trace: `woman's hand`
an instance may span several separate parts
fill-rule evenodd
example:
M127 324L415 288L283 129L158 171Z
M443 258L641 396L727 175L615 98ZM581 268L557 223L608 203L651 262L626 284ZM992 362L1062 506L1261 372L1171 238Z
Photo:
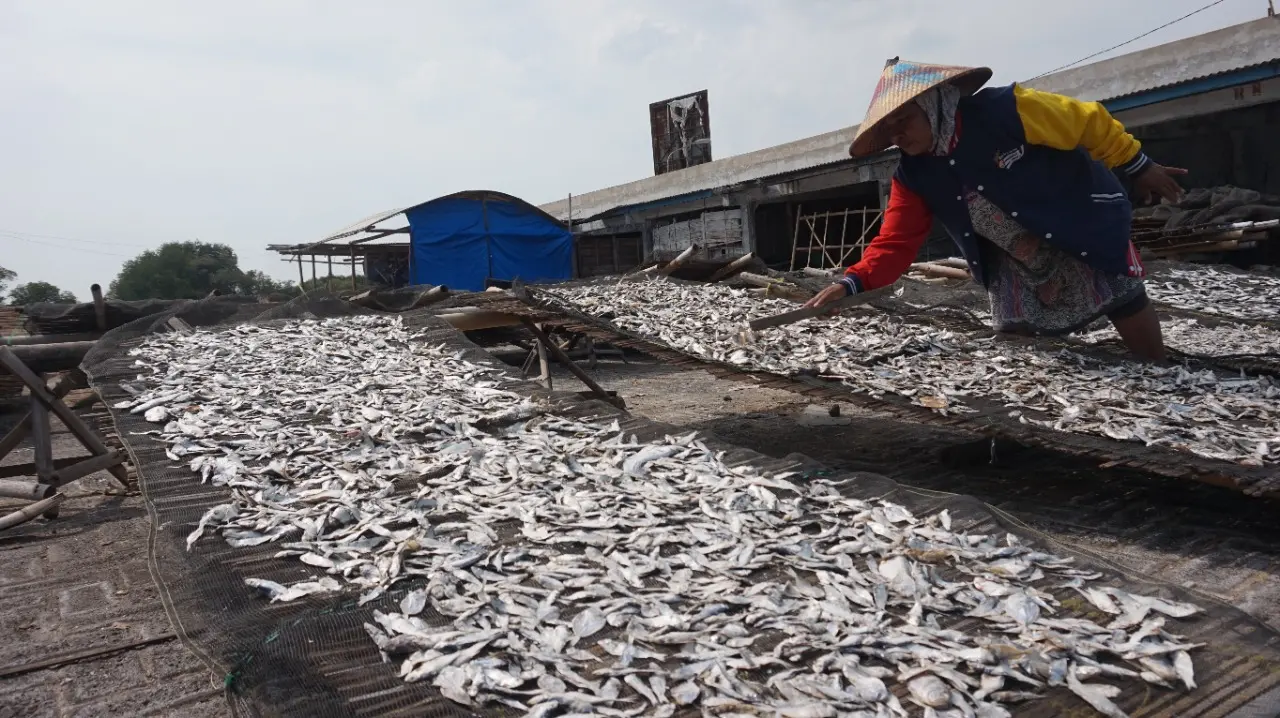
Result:
M1183 190L1175 178L1189 173L1187 169L1167 167L1152 162L1149 167L1132 180L1132 185L1135 197L1143 202L1148 202L1153 194L1173 204L1182 198Z
M848 291L843 283L837 283L830 285L806 302L803 306L806 308L811 307L819 307L836 301L846 296ZM839 311L833 309L827 316L832 316Z

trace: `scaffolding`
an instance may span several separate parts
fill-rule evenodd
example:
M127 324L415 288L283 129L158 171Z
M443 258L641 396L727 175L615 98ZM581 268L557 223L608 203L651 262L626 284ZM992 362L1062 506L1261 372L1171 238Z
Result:
M884 210L877 208L848 209L804 214L802 204L797 209L793 240L793 248L790 271L809 266L818 269L837 269L848 265L851 258L860 257L868 241L869 234L873 238ZM850 237L850 216L855 217L852 228L858 232L856 239ZM832 232L837 227L839 232L838 242L832 236ZM805 239L802 245L802 227L805 232ZM798 264L800 256L804 256L803 264Z

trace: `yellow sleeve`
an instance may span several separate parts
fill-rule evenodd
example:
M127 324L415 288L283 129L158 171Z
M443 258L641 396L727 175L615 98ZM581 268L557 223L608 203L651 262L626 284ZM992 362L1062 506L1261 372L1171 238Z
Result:
M1098 102L1086 102L1065 96L1015 85L1014 91L1017 111L1022 122L1027 143L1065 150L1084 147L1095 160L1102 162L1109 169L1127 165L1124 170L1131 174L1144 167L1148 160L1141 152L1141 143L1135 138Z

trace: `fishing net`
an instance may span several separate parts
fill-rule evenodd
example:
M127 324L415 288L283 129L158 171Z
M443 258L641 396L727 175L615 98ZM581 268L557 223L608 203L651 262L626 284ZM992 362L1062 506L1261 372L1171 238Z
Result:
M288 583L305 574L296 559L274 557L279 547L271 543L252 548L231 548L222 540L201 541L187 552L185 538L208 508L228 501L229 490L202 484L186 465L169 460L151 425L130 411L111 409L114 424L134 464L152 522L148 561L172 623L185 644L223 680L229 704L238 716L413 716L512 715L511 709L467 709L446 700L427 682L406 684L397 676L398 662L384 663L363 627L375 610L393 612L406 592L423 584L419 579L399 583L385 596L359 607L354 588L288 603L267 603L243 583L250 576ZM1251 718L1273 715L1280 702L1280 640L1262 624L1235 609L1142 576L1126 574L1104 561L1061 547L971 498L905 488L878 474L832 471L799 454L777 459L709 439L708 446L726 452L726 465L752 465L769 472L798 471L802 477L847 478L845 493L860 498L887 498L921 515L946 508L969 533L1011 532L1104 573L1106 582L1136 593L1197 602L1206 612L1175 627L1190 640L1209 644L1194 653L1199 687L1195 692L1152 690L1140 682L1128 682L1115 702L1135 715L1212 715ZM161 314L139 319L107 333L82 366L109 408L129 395L119 385L138 379L129 351L149 334L169 330L168 319L176 317L195 327L224 330L244 321L271 325L298 317L344 316L374 313L330 298L312 296L258 316L243 306L216 299L176 304ZM618 413L611 405L555 393L512 379L517 390L549 403L552 411L573 419L618 417L624 432L645 441L677 432L671 427ZM422 341L461 352L471 362L511 372L438 318L421 312L401 316L404 322L425 332ZM1084 704L1059 687L1017 709L1017 716L1077 716ZM518 525L500 532L494 549L522 544ZM448 623L428 606L420 618L434 626ZM1064 601L1062 615L1082 615L1080 602ZM954 625L959 631L977 624L971 618Z
M63 304L39 303L24 307L26 331L30 334L62 334L94 332L98 330L94 303ZM143 300L137 301L105 300L106 326L108 330L137 320L162 313L193 300ZM260 303L256 297L225 296L213 298L222 303L249 304L260 312L273 305Z

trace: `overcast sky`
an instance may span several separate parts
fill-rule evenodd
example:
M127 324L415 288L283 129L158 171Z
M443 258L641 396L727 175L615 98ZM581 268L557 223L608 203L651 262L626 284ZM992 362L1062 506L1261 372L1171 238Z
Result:
M369 0L143 1L2 0L0 17L0 265L19 272L19 281L49 280L86 298L89 283L108 284L126 258L167 241L196 239L234 246L243 268L262 269L282 279L297 276L264 245L310 241L375 212L466 189L497 189L539 204L652 174L647 104L704 87L709 90L714 157L720 158L840 128L860 121L885 58L893 57L949 64L992 66L996 83L1022 80L1120 43L1210 2L1206 0L1077 0L1068 3L1019 0L563 0ZM1264 16L1266 0L1226 0L1217 6L1128 46L1115 55Z

